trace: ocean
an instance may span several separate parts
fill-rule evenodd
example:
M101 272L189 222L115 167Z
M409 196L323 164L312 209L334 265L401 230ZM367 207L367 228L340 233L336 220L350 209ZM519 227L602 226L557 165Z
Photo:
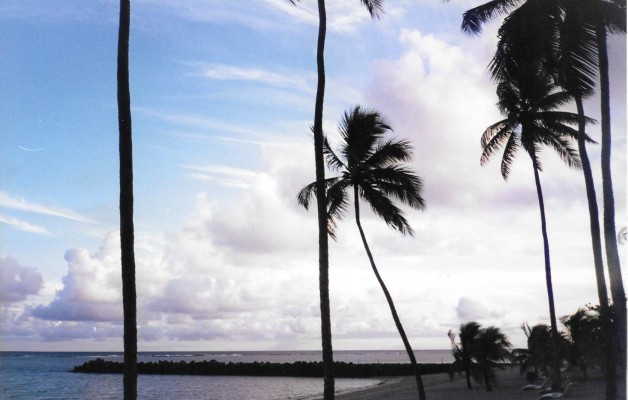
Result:
M73 367L98 357L113 361L122 361L122 353L108 352L0 352L0 398L5 400L14 399L25 400L122 399L122 375L80 374L70 372ZM189 399L226 400L240 399L257 400L288 400L309 399L322 395L323 389L322 378L209 376L139 375L138 381L138 398L148 400L172 399L183 400ZM319 351L279 351L275 352L141 352L138 361L191 361L216 360L220 362L264 362L281 363L301 361L311 362L323 359ZM403 351L335 351L334 356L335 361L359 363L408 363L407 354ZM336 379L336 388L339 393L381 384L381 379ZM453 361L450 350L415 351L419 363L448 363Z

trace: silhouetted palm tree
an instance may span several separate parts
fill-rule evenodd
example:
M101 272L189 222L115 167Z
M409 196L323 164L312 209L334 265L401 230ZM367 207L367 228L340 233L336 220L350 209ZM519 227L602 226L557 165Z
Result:
M572 113L555 111L571 99L566 92L552 92L553 86L550 81L549 77L540 75L536 81L529 79L517 79L512 77L499 83L497 91L499 100L498 105L501 112L506 118L488 127L482 135L481 142L483 149L480 164L484 165L503 145L504 149L501 165L502 178L507 179L517 151L521 146L531 159L535 180L541 220L541 229L543 238L546 280L552 333L557 336L557 328L551 271L549 243L547 232L544 202L539 174L541 167L539 156L542 144L554 149L565 163L571 167L580 167L580 162L576 153L570 146L569 141L578 137L578 132L566 124L576 124L578 116ZM555 364L553 388L560 389L560 368Z
M587 136L585 130L587 119L584 113L583 99L589 97L594 89L598 61L595 30L590 20L593 13L587 11L585 6L596 2L598 0L584 1L563 0L559 1L527 1L507 17L498 31L499 41L496 54L491 63L491 74L497 81L514 72L521 72L520 65L538 65L545 73L553 77L555 83L572 95L578 112L578 146L583 172L588 203L591 238L599 301L604 315L605 337L609 354L606 367L607 388L608 398L614 398L615 388L615 369L612 345L614 335L611 325L603 260L598 208L592 171L586 147ZM536 73L529 79L537 79ZM514 58L516 63L510 62Z
M328 235L325 190L325 166L323 144L324 139L323 126L323 113L325 86L325 72L324 55L327 21L325 0L318 0L319 23L317 45L317 87L313 128L314 140L316 188L318 201L317 208L319 239L319 284L321 315L322 348L324 371L324 400L334 399L335 386L333 372L333 354L329 297L329 274ZM360 0L373 18L378 17L383 11L383 0ZM300 0L288 0L293 4Z
M601 146L601 164L602 168L604 237L613 303L613 311L615 318L616 352L618 363L617 377L619 385L618 390L619 396L626 397L626 354L628 350L626 345L627 323L626 295L623 283L616 237L614 199L611 169L611 131L610 90L606 36L607 32L626 32L626 1L613 1L609 2L600 0L601 4L616 6L617 12L604 12L601 7L594 8L593 12L598 11L595 15L597 20L595 25L599 62L600 91L601 103L601 129L602 133Z
M573 94L579 113L583 117L582 99L593 86L594 70L598 70L600 78L602 134L602 176L604 207L604 232L608 267L615 313L615 336L618 340L614 344L614 350L608 345L609 355L618 355L618 375L622 393L626 392L626 300L617 248L613 191L610 166L611 156L610 105L606 33L626 33L626 0L514 0L498 0L489 2L466 12L463 18L462 29L468 33L479 33L483 24L497 15L512 12L507 19L523 12L525 8L533 8L532 19L527 18L526 29L506 38L523 44L528 50L528 56L558 63L547 65L551 71L557 68L563 87ZM600 305L608 340L613 341L608 315L607 298L603 269L599 233L599 218L591 173L583 135L581 135L579 145L588 197L592 240ZM612 357L607 357L607 399L615 398L614 368ZM584 132L582 117L579 131Z
M551 365L552 346L551 335L551 327L544 324L539 324L531 328L525 323L522 328L527 338L527 343L528 357L525 361L524 367L527 369L532 368L534 369L535 377L541 374L544 376L549 376L549 369Z
M588 378L588 368L596 366L604 367L605 363L604 359L605 355L604 347L606 344L603 337L600 314L597 308L589 306L585 308L579 308L574 314L563 317L561 321L568 330L572 353L570 357L572 364L579 366L583 373L584 380Z
M497 328L492 326L479 330L474 347L474 356L476 360L483 377L485 386L487 391L492 391L491 383L495 381L494 367L502 368L500 363L510 359L510 351L511 345L506 335Z
M472 321L467 323L461 324L458 335L459 341L455 341L456 334L450 330L448 335L452 343L452 351L455 361L454 363L457 370L461 369L464 371L468 390L472 388L471 381L471 377L474 368L473 361L474 348L476 344L481 327L477 322Z
M383 135L391 129L377 111L364 111L357 105L351 113L345 113L340 128L342 143L338 157L325 139L325 152L330 169L341 171L341 176L325 180L328 206L327 214L332 234L336 219L341 218L349 205L348 190L352 188L356 223L372 268L388 302L393 318L413 367L420 400L425 399L423 384L414 353L407 338L390 294L377 269L360 221L360 199L366 201L374 212L383 219L388 225L404 234L413 234L412 230L401 210L394 205L393 200L398 200L414 208L420 209L424 207L424 201L420 194L422 185L420 178L400 164L411 160L411 147L407 141L390 139L384 142ZM302 189L298 195L299 203L308 209L311 196L317 194L315 181Z
M120 0L120 12L117 71L117 87L119 134L120 182L120 224L121 246L122 286L124 321L124 364L123 383L125 399L137 399L137 334L136 311L135 261L134 248L133 195L132 132L128 61L129 55L130 13L130 0Z

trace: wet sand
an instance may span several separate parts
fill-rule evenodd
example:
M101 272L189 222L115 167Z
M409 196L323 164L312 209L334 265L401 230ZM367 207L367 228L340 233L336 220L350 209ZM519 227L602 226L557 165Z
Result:
M456 376L452 382L447 374L429 375L423 377L427 400L536 400L542 395L537 391L522 391L522 387L527 384L525 377L519 374L518 368L502 370L497 372L498 380L494 386L492 392L488 392L472 380L473 390L466 389L466 379ZM418 398L414 377L404 377L402 378L382 378L386 381L378 386L349 393L341 393L336 395L337 400L409 400ZM580 374L576 371L567 371L563 379L574 381L563 398L569 399L592 400L604 400L604 380L598 373L586 381L580 380Z

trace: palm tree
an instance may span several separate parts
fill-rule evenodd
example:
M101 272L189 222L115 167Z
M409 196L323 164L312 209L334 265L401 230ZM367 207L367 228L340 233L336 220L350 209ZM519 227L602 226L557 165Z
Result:
M136 311L135 261L134 248L133 197L132 125L131 117L128 57L129 59L130 9L130 0L120 0L120 14L117 65L117 89L119 134L120 182L120 225L121 247L122 284L124 323L124 366L123 377L124 399L137 399L137 334Z
M552 352L551 327L544 324L539 324L531 328L527 324L523 324L522 328L527 338L527 344L528 356L523 367L527 369L532 368L534 369L534 375L538 377L541 372L544 376L548 376L548 369L552 364L550 361Z
M608 353L606 371L608 399L614 398L615 380L614 352L612 344L614 336L611 325L603 260L598 208L592 171L586 147L587 136L585 130L587 119L584 112L583 100L591 95L595 86L595 75L598 61L595 31L590 21L590 16L596 14L587 10L596 0L585 2L581 0L562 0L558 2L542 2L528 1L507 17L499 30L499 41L498 50L491 63L491 74L498 80L509 66L508 61L515 53L518 60L524 60L528 63L536 63L554 78L555 83L572 95L578 112L578 146L583 172L588 203L591 238L598 293L605 328ZM530 28L530 21L534 21L534 27Z
M326 7L325 0L318 0L319 23L317 45L317 87L315 105L313 130L314 136L315 167L317 202L318 229L319 235L319 283L321 318L322 347L324 371L324 400L334 399L335 386L333 372L333 354L329 297L329 275L328 234L325 189L325 167L323 143L324 139L323 126L323 113L325 86L325 77L324 54L326 35ZM360 0L374 19L383 12L383 0ZM289 0L293 5L298 0Z
M618 355L618 374L622 392L625 394L626 374L626 300L617 248L614 209L614 200L610 167L611 145L608 64L606 41L606 33L626 33L626 0L558 0L548 1L528 0L509 15L521 14L526 5L538 8L534 16L538 20L544 20L544 24L526 28L535 40L511 35L509 39L517 40L539 53L528 52L532 57L551 58L557 50L561 56L561 62L549 68L559 68L558 75L563 77L561 84L574 95L579 114L584 115L581 102L585 92L592 89L595 69L599 70L600 81L602 120L602 168L604 215L604 232L608 267L611 285L611 290L616 316L614 333L610 326L607 295L602 262L597 205L588 158L582 134L579 144L589 205L591 232L599 299L602 310L607 341L618 340L613 346L606 346L610 356ZM523 0L496 0L470 10L464 14L462 28L465 32L477 34L481 31L482 24L499 14L505 14L521 4ZM614 367L612 357L607 357L607 399L615 397ZM530 42L543 43L543 32L547 33L547 27L557 33L552 45L541 49L537 46L530 46ZM579 131L584 132L582 118ZM540 7L545 7L544 12L539 12Z
M457 335L450 330L448 335L452 343L452 353L455 360L454 364L456 369L464 371L466 380L467 388L472 390L471 377L474 368L473 361L473 356L476 344L481 327L477 322L472 321L460 325L459 332L459 341L457 344L454 337Z
M626 350L627 320L626 297L622 277L617 242L615 223L615 215L611 168L611 136L610 89L608 67L608 59L606 37L607 30L613 31L626 32L626 6L625 1L616 1L608 2L604 1L601 3L614 5L619 12L612 12L600 13L596 15L597 19L595 26L599 61L600 91L601 99L601 129L602 133L601 148L602 181L603 189L603 221L607 260L615 319L615 338L619 383L618 394L624 398L626 394Z
M570 358L573 364L578 365L582 371L584 379L588 379L588 367L597 365L602 367L606 366L604 360L606 353L603 348L606 344L603 338L601 320L599 311L594 307L588 306L585 308L579 308L574 314L563 317L561 321L568 330L572 353Z
M491 382L495 381L494 367L502 368L500 362L505 361L510 359L510 354L509 349L512 347L506 335L497 328L492 326L479 330L474 348L474 354L480 371L483 377L485 386L487 391L492 391Z
M560 331L557 337L553 335L551 327L545 324L538 324L531 328L527 324L523 324L522 328L527 338L527 350L528 356L522 367L529 368L533 368L536 376L541 373L545 376L549 376L549 369L553 367L556 363L561 364L567 358L568 352L568 341ZM558 342L557 351L553 350Z
M504 149L501 165L501 172L504 179L508 178L511 166L518 148L522 147L531 158L539 205L544 252L546 283L553 337L558 337L551 271L549 241L546 226L545 208L539 173L541 169L539 154L542 145L547 145L554 149L565 163L571 167L580 167L580 162L574 149L570 148L569 139L577 139L578 132L566 124L576 124L578 116L572 113L555 111L571 99L568 93L560 91L553 91L553 86L548 76L538 75L538 80L522 79L512 76L498 84L498 108L507 118L489 126L482 135L481 142L483 149L480 162L483 166L503 145ZM557 363L553 368L554 372L553 386L557 391L560 387L560 367ZM521 77L529 76L534 65L527 65Z
M383 219L392 228L404 234L414 234L401 210L394 205L393 198L419 210L424 207L424 201L420 194L422 186L421 179L399 163L411 161L411 147L407 141L390 139L384 142L383 135L392 130L377 111L364 110L357 106L349 113L345 113L339 128L342 139L339 157L331 148L325 139L325 153L330 169L340 171L342 175L325 180L328 208L326 212L331 232L334 233L335 220L341 218L349 205L348 190L352 189L354 202L355 218L361 238L372 268L388 302L393 318L411 362L414 372L420 399L425 400L424 388L414 353L407 338L390 294L377 268L360 221L360 199L366 201L375 213ZM312 195L317 196L316 181L302 188L298 196L299 203L307 209Z

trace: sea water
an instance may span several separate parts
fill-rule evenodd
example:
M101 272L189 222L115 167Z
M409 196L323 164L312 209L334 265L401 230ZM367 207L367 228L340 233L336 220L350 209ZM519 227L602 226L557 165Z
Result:
M96 358L101 358L112 361L122 361L122 353L18 352L0 352L0 399L40 400L57 399L69 400L74 399L122 399L122 376L115 374L82 374L70 372L73 367ZM321 395L323 391L322 378L216 376L143 375L138 377L138 398L147 400L174 399L180 400L193 399L229 400L236 399L263 400L306 399ZM319 351L281 351L277 352L160 352L140 353L139 360L143 362L164 360L177 361L208 361L213 359L222 362L262 362L281 363L301 361L316 362L322 359ZM334 351L334 361L360 363L408 363L405 351ZM449 363L453 360L449 350L416 351L417 361L424 363ZM381 379L342 379L336 379L336 390L342 392L381 384Z

